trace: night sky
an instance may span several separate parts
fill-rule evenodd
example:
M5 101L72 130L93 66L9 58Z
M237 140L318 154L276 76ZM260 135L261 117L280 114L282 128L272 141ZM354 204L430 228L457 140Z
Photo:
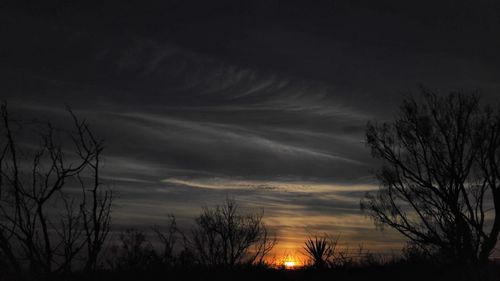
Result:
M478 89L486 103L497 101L500 93L500 5L498 1L459 0L427 1L107 1L95 4L90 1L18 1L0 3L0 98L8 101L11 110L17 117L49 119L62 128L69 123L66 104L91 124L96 134L105 140L103 178L116 192L113 216L114 230L165 223L169 213L175 214L181 226L188 226L204 205L219 203L227 196L234 198L244 210L265 210L265 220L281 239L275 252L296 251L307 235L326 232L340 235L341 242L356 247L361 243L367 248L384 252L400 249L402 238L391 231L379 232L359 209L359 201L367 191L377 189L377 183L372 174L378 165L364 145L364 129L369 120L390 121L404 97L418 93L419 83L441 92Z

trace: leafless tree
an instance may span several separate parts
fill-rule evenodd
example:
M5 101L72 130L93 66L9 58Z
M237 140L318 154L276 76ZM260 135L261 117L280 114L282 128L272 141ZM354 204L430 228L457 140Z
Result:
M120 245L116 250L117 255L112 262L114 263L112 266L115 270L135 272L141 272L153 269L156 266L160 264L160 258L155 251L152 245L148 239L145 233L137 229L130 228L121 232L119 236Z
M374 219L377 224L390 226L420 246L439 253L448 261L473 267L480 267L486 264L498 238L500 227L500 112L487 107L481 107L479 97L474 93L452 93L446 96L441 96L423 88L422 101L412 98L405 100L399 114L392 123L377 124L369 123L366 134L367 144L371 149L373 156L383 160L385 165L377 174L381 186L376 194L370 193L361 202L361 207Z
M163 252L161 253L162 263L165 265L173 265L175 257L174 249L178 239L177 235L183 235L177 227L175 216L169 214L169 224L165 233L158 225L153 226L153 231L156 235L160 241L163 246Z
M89 269L94 268L102 244L109 230L111 203L111 193L103 187L99 180L99 158L103 148L102 142L95 138L87 124L78 120L70 110L69 114L74 122L75 130L71 131L58 130L50 123L29 123L13 119L9 114L6 103L3 103L0 109L1 118L0 161L0 250L14 270L20 271L26 264L33 273L46 274L69 270L76 260L81 258ZM38 137L39 145L34 145L25 140L26 135ZM81 185L81 192L76 188L68 188L72 185Z
M256 243L254 243L253 247L248 252L253 253L250 257L247 262L252 263L255 265L265 265L269 263L265 259L272 250L278 241L276 236L269 233L265 224L261 231L260 240Z
M77 130L76 134L72 135L73 141L76 145L75 148L80 159L85 159L85 155L93 154L93 161L87 161L85 168L91 171L91 180L88 184L82 179L81 174L76 174L81 186L82 200L80 204L80 209L85 237L84 241L87 248L87 258L85 264L85 271L95 271L99 255L110 229L112 194L111 190L103 188L99 175L100 169L101 153L103 149L102 142L96 139L89 127L85 122L79 122L75 115L70 112L74 121L74 125Z
M227 198L224 203L213 208L204 208L202 213L196 220L196 227L193 231L191 241L192 249L201 264L213 266L224 266L233 267L236 265L247 263L263 262L264 256L269 253L276 243L276 239L270 236L262 219L262 214L258 213L245 214L241 214L235 201Z

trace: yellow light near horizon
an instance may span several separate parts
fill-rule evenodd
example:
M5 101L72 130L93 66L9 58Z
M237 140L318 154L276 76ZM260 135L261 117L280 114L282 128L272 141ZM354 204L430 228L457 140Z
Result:
M303 263L302 263L301 259L297 256L289 254L287 254L282 256L274 261L274 265L278 268L282 269L291 270L296 269L301 267Z
M294 261L288 260L283 263L285 267L285 268L290 269L294 268L296 266L296 262Z

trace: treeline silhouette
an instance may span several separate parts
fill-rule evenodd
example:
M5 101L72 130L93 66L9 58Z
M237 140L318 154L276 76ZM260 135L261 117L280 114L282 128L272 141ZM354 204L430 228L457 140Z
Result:
M95 136L87 123L67 109L73 125L71 129L60 129L51 123L34 120L21 120L10 115L5 101L0 108L1 121L0 160L0 280L235 280L253 280L261 278L279 280L319 280L330 279L353 280L381 279L390 280L499 280L499 266L491 261L500 229L500 110L490 107L481 107L476 94L453 93L442 97L423 88L422 101L411 98L404 102L399 115L393 123L378 124L370 123L367 128L367 144L374 156L383 160L386 165L379 171L380 191L368 194L361 202L361 206L378 226L389 226L409 238L401 254L390 258L374 254L360 248L356 251L340 247L339 236L319 234L306 238L301 251L308 259L299 267L288 266L269 255L279 240L263 221L263 212L244 212L233 199L227 198L218 205L203 208L190 229L180 230L174 215L169 215L169 224L152 226L149 230L127 229L110 240L113 195L110 188L101 182L100 174L103 142Z
M164 229L158 225L152 226L152 233L158 245L155 248L145 232L130 228L120 233L117 244L113 244L110 250L112 254L106 265L111 271L148 271L155 268L164 269L201 267L208 268L221 268L232 269L245 265L249 265L258 267L267 266L265 257L273 248L277 241L275 237L269 234L266 226L262 220L262 214L253 213L243 214L234 200L227 198L223 203L212 208L207 207L203 208L203 212L196 218L194 227L185 232L178 228L174 215L169 215L170 222Z

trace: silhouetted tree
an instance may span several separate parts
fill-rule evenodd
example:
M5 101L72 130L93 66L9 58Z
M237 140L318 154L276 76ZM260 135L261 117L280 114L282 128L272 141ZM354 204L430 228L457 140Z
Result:
M19 272L27 264L32 273L47 274L70 270L78 257L78 263L83 259L84 264L90 269L94 268L102 245L109 231L111 200L111 191L105 190L99 180L99 158L102 151L102 142L96 139L87 124L78 120L70 110L69 113L74 122L74 131L59 131L50 123L43 124L39 122L30 123L12 119L8 112L6 102L0 108L1 119L0 136L0 250L7 260L11 268ZM29 143L22 136L37 137L38 146ZM81 190L66 187L72 184L76 186L81 185Z
M276 239L270 236L262 219L262 214L257 213L241 214L235 201L227 198L224 203L213 208L204 208L202 213L196 220L196 225L190 242L192 250L197 258L199 263L212 266L222 266L233 267L240 264L246 263L250 264L255 262L262 263L265 255L270 252L276 243Z
M178 234L182 234L177 227L175 216L169 214L169 224L166 231L162 231L158 225L153 226L153 231L157 236L163 246L163 251L160 255L162 260L163 265L170 266L174 265L175 261L175 255L174 250L176 243L178 239Z
M380 225L386 225L395 229L415 243L431 252L439 252L446 260L473 268L484 266L496 244L500 228L500 111L481 107L479 97L473 93L453 93L442 97L423 88L422 103L413 98L405 100L396 119L390 123L378 124L368 123L366 135L367 144L371 149L373 156L383 160L385 165L377 174L381 186L376 194L369 194L361 202L361 207Z
M114 249L117 255L112 262L112 266L115 270L133 272L143 272L148 270L152 270L161 263L161 259L158 255L149 241L148 241L145 233L139 230L132 228L130 228L120 233L119 237L120 245Z

